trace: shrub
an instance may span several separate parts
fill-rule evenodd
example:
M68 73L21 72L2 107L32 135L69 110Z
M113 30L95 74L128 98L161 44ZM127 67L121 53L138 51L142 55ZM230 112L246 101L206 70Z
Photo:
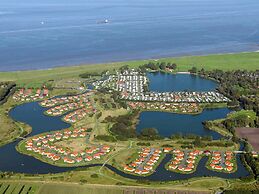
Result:
M98 174L93 174L92 173L91 178L98 178L99 177Z

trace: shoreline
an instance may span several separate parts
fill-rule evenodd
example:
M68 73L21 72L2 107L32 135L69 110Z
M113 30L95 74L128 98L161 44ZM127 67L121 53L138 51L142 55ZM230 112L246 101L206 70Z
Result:
M22 71L4 72L0 72L0 81L14 81L17 85L17 87L24 87L27 85L31 85L31 83L36 83L36 85L40 85L47 84L54 80L58 78L60 80L69 79L73 77L78 77L84 73L91 73L95 74L97 72L111 71L117 70L122 67L126 65L130 68L134 69L148 62L155 62L176 63L177 65L176 72L186 72L192 68L192 67L196 67L198 69L204 69L208 71L215 69L216 66L220 70L225 71L246 69L248 71L254 71L258 69L259 59L259 52L253 52L249 53L225 54L212 55L200 56L190 56L174 58L162 58L158 60L142 60L126 62L121 62L105 64L93 64L77 66L68 66L62 67L50 68L46 70L32 70Z
M140 58L125 60L120 60L108 61L92 63L91 62L73 63L65 65L56 65L52 67L41 68L23 69L0 71L0 73L15 73L33 71L49 71L61 68L77 67L81 67L95 65L107 65L125 63L132 63L140 61L152 61L157 62L162 60L166 60L177 59L188 57L188 58L193 57L201 57L214 56L227 55L244 54L255 53L259 53L259 50L253 50L255 51L229 52L225 52L227 53L222 52L218 53L198 54L192 54L188 55L182 54L182 55L162 56L158 58L157 57L145 58ZM190 73L188 72L182 71L184 72L178 72L181 73Z

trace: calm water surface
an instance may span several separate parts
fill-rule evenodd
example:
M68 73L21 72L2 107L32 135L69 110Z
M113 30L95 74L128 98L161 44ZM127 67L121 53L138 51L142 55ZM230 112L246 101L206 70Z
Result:
M163 112L143 112L140 114L139 123L137 126L137 132L139 132L144 128L154 128L158 129L160 136L168 137L174 134L180 133L184 135L189 134L196 134L202 136L211 136L215 139L219 139L221 135L213 131L207 129L203 126L202 122L207 120L211 120L223 118L231 111L227 108L221 108L219 109L205 109L202 113L197 115L179 114ZM195 75L185 74L172 74L156 72L157 73L148 73L147 75L149 79L149 90L152 91L162 92L171 91L213 91L217 87L217 83L211 80L205 79Z
M163 0L132 0L128 1L122 0L76 0L72 1L66 0L0 0L0 71L50 68L55 66L88 63L120 61L135 59L157 58L168 56L193 55L200 54L248 51L258 50L259 36L259 0L253 0ZM109 24L99 24L105 19L111 20Z
M17 141L1 147L0 148L0 155L6 159L4 160L0 160L0 171L8 171L24 173L35 174L55 173L64 172L76 169L77 168L56 167L42 162L32 157L18 153L15 148L19 141ZM107 167L116 173L124 177L134 179L146 179L156 181L161 181L176 180L185 179L193 177L210 176L215 176L227 178L237 178L245 176L249 174L248 172L241 162L239 157L239 155L237 159L238 165L238 170L234 173L229 174L223 173L219 173L208 170L205 166L207 159L206 157L202 158L197 168L197 171L191 174L187 175L175 173L168 171L164 168L165 164L170 161L172 155L167 155L158 167L155 173L145 178L137 176L127 174L109 165L106 165ZM39 134L46 131L57 130L69 127L69 125L60 120L60 117L49 117L44 115L43 113L46 109L39 106L37 102L32 102L21 105L11 110L10 115L14 120L25 122L29 124L33 127L33 132L28 136ZM95 166L100 166L103 164L96 164L92 165L87 165L88 167Z
M149 90L152 91L160 92L181 91L210 91L214 90L217 86L217 83L211 80L205 79L199 76L187 74L172 74L157 72L153 73L148 73L147 76L150 82L149 83Z
M214 140L222 137L221 135L213 131L207 129L203 126L202 122L208 120L213 120L223 118L231 111L226 108L221 108L219 109L205 109L201 114L195 115L179 114L163 112L143 112L140 114L139 123L137 126L137 131L140 132L144 128L156 128L159 132L159 134L165 137L169 137L174 134L178 134L180 133L184 135L191 134L196 134L202 136L212 136Z
M136 129L139 130L145 127L156 127L162 135L167 136L177 132L188 133L194 133L200 135L211 135L215 139L220 138L220 135L215 132L204 129L201 122L205 120L224 117L229 111L227 108L221 109L205 110L203 113L196 116L157 112L143 112L140 117L140 122ZM32 157L26 155L20 154L16 151L15 146L19 143L19 140L4 146L0 148L0 155L6 159L0 161L0 171L9 171L34 174L41 173L54 173L63 172L75 169L75 168L56 167L42 162ZM51 117L44 115L44 111L48 108L42 108L36 101L31 103L25 103L14 108L10 111L9 115L15 120L29 124L32 128L32 132L29 136L34 135L53 130L58 130L70 127L70 125L62 121L60 117ZM164 167L167 162L171 159L171 155L167 155L158 167L155 173L145 178L150 180L159 181L176 180L194 177L209 176L217 176L227 178L237 178L245 176L249 174L241 162L238 155L238 171L230 174L220 173L209 171L205 166L207 159L206 157L202 158L197 168L197 171L189 175L185 175L171 172L166 170ZM111 170L124 177L135 179L144 178L127 174L109 165L105 165ZM95 166L99 166L102 164L96 164L92 165L87 165L88 167ZM212 88L215 88L215 85L211 85ZM165 76L163 73L159 76Z

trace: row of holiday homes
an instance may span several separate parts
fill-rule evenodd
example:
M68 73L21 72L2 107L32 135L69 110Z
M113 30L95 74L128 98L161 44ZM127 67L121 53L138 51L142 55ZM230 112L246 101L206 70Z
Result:
M16 101L22 101L20 102L29 101L34 101L42 99L48 96L49 94L49 90L45 88L43 89L35 89L37 90L32 89L28 89L22 88L23 89L19 89L13 96L13 99Z
M82 162L88 162L94 159L99 159L103 156L110 152L110 146L105 145L93 146L89 146L84 150L77 152L74 151L69 148L60 146L55 143L64 140L68 140L78 138L86 138L89 134L90 131L86 128L81 127L77 129L71 130L73 129L64 129L66 130L36 136L29 139L25 142L25 147L27 151L36 153L40 156L45 157L53 161L53 162L58 161L63 161L61 162L72 164Z
M215 170L222 171L232 172L234 169L234 162L235 158L233 152L227 151L224 153L215 151L215 152L212 153L210 162L209 164L210 168Z
M230 172L234 172L234 164L235 160L234 153L230 151L223 152L223 156L226 158L221 157L221 152L215 151L185 150L185 151L168 147L162 149L145 147L141 149L137 158L130 163L124 166L124 171L140 175L144 175L152 173L155 169L156 164L163 153L172 153L172 158L168 165L168 170L174 171L176 172L191 173L195 171L195 168L198 164L198 159L200 159L202 154L206 155L210 157L210 163L209 165L211 170L223 171ZM220 160L222 160L221 162L220 164Z
M94 92L95 91L91 91L89 92L83 93L81 94L68 96L56 97L45 100L44 100L41 102L40 103L41 106L46 107L51 107L63 104L77 102L81 101L86 102L88 101L90 95L91 96Z
M89 105L85 107L74 111L68 114L63 117L64 121L71 123L74 123L79 121L86 117L88 115L90 115L96 113L96 109L92 106L94 105Z
M213 103L228 102L229 100L228 98L221 94L217 92L212 91L210 92L157 92L137 93L127 93L125 92L121 94L121 99L125 100L136 101L144 101L155 102L159 101L160 102L181 103Z
M131 101L126 104L132 109L136 109L155 110L160 110L173 112L190 113L195 113L199 112L199 105L196 103L174 103L156 102L131 102Z
M154 165L157 163L161 156L162 151L161 149L153 148L144 148L139 152L139 156L134 161L129 164L124 166L124 170L128 172L134 173L139 175L143 175L148 174L154 171Z
M176 149L174 150L173 151L173 158L170 162L168 166L168 169L173 171L188 172L193 172L195 169L195 165L197 165L197 160L199 157L203 152L198 150L190 151L183 151Z

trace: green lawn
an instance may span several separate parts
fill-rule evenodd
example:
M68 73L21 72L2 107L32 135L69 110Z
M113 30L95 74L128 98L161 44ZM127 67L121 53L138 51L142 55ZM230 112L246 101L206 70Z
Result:
M253 52L251 53L224 54L218 54L203 56L192 56L169 58L165 58L157 60L143 60L122 62L103 64L83 65L79 66L61 67L51 69L43 70L26 71L8 72L0 72L0 81L14 80L19 84L23 85L24 83L28 83L32 82L37 85L47 81L51 79L60 78L58 79L72 77L87 72L100 72L100 70L113 70L127 64L132 67L136 67L149 61L156 61L163 62L161 61L176 63L178 66L176 71L186 71L195 65L198 69L203 68L207 70L217 69L228 70L240 69L253 70L259 69L259 52Z
M101 187L100 186L92 187L77 185L70 185L62 184L62 186L59 184L46 184L44 185L43 185L39 192L39 193L44 194L53 194L51 193L60 194L79 194L83 193L92 194L103 194L107 193L112 194L122 194L124 190L118 187L113 187L109 188L109 186L105 186Z
M251 120L255 120L256 118L256 113L254 111L250 110L241 110L241 111L230 113L232 114L229 114L227 118L234 119L234 118L247 117L251 119Z

